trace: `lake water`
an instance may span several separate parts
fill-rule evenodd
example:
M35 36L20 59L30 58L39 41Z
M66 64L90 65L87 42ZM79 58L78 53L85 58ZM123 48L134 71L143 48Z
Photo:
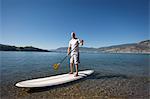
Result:
M65 58L66 53L43 52L1 52L1 68L0 68L2 80L4 77L5 79L9 78L13 78L17 75L23 77L30 77L30 76L34 78L35 76L33 75L38 75L42 77L46 75L53 75L58 74L64 72L68 72L69 68L68 63L68 59L65 60L57 72L52 67L53 64L61 61L64 56ZM139 54L111 54L93 53L81 53L80 58L81 63L80 64L79 68L80 70L89 69L93 69L97 72L101 72L104 71L122 74L131 75L142 76L146 76L148 75L149 65L149 55Z
M58 74L65 73L69 72L68 60L67 58L57 71L53 69L52 64L60 62L66 54L66 53L45 52L3 52L3 50L0 54L1 56L0 69L1 73L1 77L0 82L1 82L1 86L14 86L15 83L19 81L24 80L41 77L44 77ZM80 62L79 69L82 70L88 69L92 69L97 73L110 73L124 75L134 76L145 77L149 76L148 71L149 73L149 55L145 54L120 54L92 53L82 53L80 54L80 58L81 64ZM9 90L7 87L5 90Z

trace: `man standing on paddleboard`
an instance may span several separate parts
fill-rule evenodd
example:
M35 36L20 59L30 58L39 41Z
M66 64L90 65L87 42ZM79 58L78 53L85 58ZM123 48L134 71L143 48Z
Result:
M79 56L79 44L83 45L83 40L78 40L80 39L76 38L76 36L75 32L72 32L71 35L72 38L71 39L69 42L68 51L68 55L69 55L71 51L71 53L70 57L71 55L70 60L70 74L73 74L73 65L75 64L76 69L76 73L75 76L78 76L78 64L80 63Z

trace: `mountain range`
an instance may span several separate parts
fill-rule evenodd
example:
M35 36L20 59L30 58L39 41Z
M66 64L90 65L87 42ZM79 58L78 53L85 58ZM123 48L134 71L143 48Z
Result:
M137 43L125 44L110 46L106 47L94 48L84 47L80 47L80 52L93 52L98 53L96 52L107 53L150 53L150 40L144 40L146 41L142 41ZM67 47L61 47L57 49L54 51L61 52L65 52L67 51Z
M117 45L105 47L96 48L84 47L80 47L80 52L84 52L99 53L99 52L102 53L150 53L150 40L143 40L145 41L137 42L138 43L125 44ZM67 52L67 47L61 47L54 50L47 50L34 47L31 46L21 47L12 46L8 45L0 44L0 51L28 51L43 52Z
M31 46L21 47L12 46L8 45L0 44L0 51L28 51L41 52L51 52L48 50L46 50L34 47Z

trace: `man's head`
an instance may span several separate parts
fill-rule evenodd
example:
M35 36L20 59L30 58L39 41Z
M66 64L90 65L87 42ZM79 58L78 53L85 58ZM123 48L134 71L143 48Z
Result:
M75 32L72 32L71 35L72 38L75 38Z

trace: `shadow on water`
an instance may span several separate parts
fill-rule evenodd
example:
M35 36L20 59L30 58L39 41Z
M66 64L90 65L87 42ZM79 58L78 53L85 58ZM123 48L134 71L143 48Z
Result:
M119 74L115 74L103 75L103 76L99 73L95 73L97 72L94 73L91 75L87 77L74 81L59 85L51 86L43 87L31 88L26 92L31 93L35 93L39 92L48 91L50 90L59 88L64 87L70 86L74 84L82 82L86 80L91 79L95 80L98 79L96 80L101 79L106 79L117 78L121 78L125 79L129 78L125 75Z

